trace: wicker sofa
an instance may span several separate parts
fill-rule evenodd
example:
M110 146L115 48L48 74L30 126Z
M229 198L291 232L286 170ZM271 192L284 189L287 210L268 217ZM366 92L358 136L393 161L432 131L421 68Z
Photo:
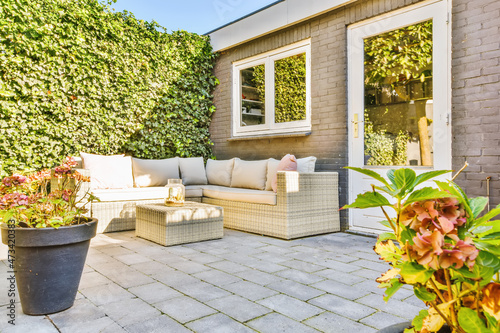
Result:
M332 232L340 231L338 208L338 174L334 172L314 172L302 173L291 171L277 172L277 189L276 194L272 191L236 188L225 186L207 184L201 185L192 184L186 186L186 200L200 202L220 206L224 208L224 227L285 239L290 239ZM102 233L135 229L135 208L137 204L157 203L162 202L165 195L165 188L161 186L154 187L119 189L104 189L92 191L100 200L91 202L89 208L89 214L99 220L98 232ZM91 176L90 171L86 169L77 169L82 175ZM90 186L80 188L81 193L88 191Z

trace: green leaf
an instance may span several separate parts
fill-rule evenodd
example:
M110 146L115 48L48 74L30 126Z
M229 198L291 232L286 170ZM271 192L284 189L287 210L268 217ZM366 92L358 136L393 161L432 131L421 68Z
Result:
M417 190L413 191L407 199L404 204L404 208L414 202L420 201L431 200L433 199L450 197L453 195L451 195L447 192L437 189L430 187L424 187L424 188Z
M496 272L500 270L500 258L497 256L489 252L485 251L480 251L476 260L479 266L488 267L490 267Z
M465 208L466 211L469 216L473 216L473 214L469 204L469 201L467 197L463 191L459 186L454 183L450 181L449 182L435 181L439 188L444 191L448 191L451 195L452 197L456 197L459 201L459 202L464 204Z
M417 176L413 184L413 187L415 187L424 182L441 175L451 172L451 170L437 170L435 171L431 171L423 173Z
M385 291L385 294L383 298L386 303L403 285L397 278L395 278L390 280L390 284L387 287ZM383 285L382 283L381 286Z
M473 198L469 199L469 204L474 218L477 218L480 213L482 212L488 203L489 202L488 198L484 197L475 197L477 198Z
M420 287L414 286L414 292L416 297L425 302L434 301L436 298L436 294L429 292L426 288L422 286Z
M472 223L472 227L475 227L480 225L484 223L489 221L498 215L500 215L500 205L499 205L481 217L475 220L473 224Z
M343 206L342 209L353 208L367 208L385 206L393 207L393 205L382 195L377 192L364 192L366 193L359 194L356 199L352 204Z
M425 284L433 274L433 269L428 269L421 265L414 262L404 262L399 268L401 269L400 274L405 282L409 284L418 284L416 283Z
M494 332L487 328L483 320L478 317L477 313L473 310L469 308L465 307L461 307L458 313L458 320L460 327L468 333L492 333Z
M385 179L380 175L374 171L367 169L355 167L344 167L347 169L353 170L366 175L377 180L386 186L391 189L393 189Z
M412 324L412 325L416 327L414 328L418 331L422 330L423 322L424 319L429 315L428 310L420 310L418 315L413 319Z
M379 234L378 238L378 241L382 241L391 239L392 240L397 240L397 239L394 233L388 232L384 233Z
M394 182L398 190L397 198L403 198L407 192L412 190L414 182L415 182L416 176L415 172L411 169L407 168L397 169L394 173Z

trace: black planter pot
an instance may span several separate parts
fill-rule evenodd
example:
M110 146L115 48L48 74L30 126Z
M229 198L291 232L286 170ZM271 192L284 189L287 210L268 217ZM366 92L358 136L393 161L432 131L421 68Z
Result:
M92 219L89 223L57 228L9 228L6 224L1 224L2 242L9 246L9 250L14 250L8 254L13 255L15 276L22 307L24 313L30 315L41 315L59 312L69 308L73 305L80 281L91 239L96 235L97 219Z
M379 333L403 333L406 328L408 328L412 327L412 325L410 321L406 322L391 325L384 328L376 332ZM447 325L445 324L439 331L439 333L451 333L451 331Z

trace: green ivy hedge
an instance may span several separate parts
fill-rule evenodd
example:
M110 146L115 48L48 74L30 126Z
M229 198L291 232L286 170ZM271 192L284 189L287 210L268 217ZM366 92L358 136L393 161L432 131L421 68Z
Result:
M150 23L135 19L131 12L115 13L109 7L94 0L3 0L0 5L0 176L16 170L38 169L55 165L63 156L76 154L80 151L105 154L126 153L143 158L165 158L175 156L211 156L211 144L208 128L215 108L212 101L212 90L218 82L212 71L216 56L212 51L208 37L182 31L169 34L155 22Z

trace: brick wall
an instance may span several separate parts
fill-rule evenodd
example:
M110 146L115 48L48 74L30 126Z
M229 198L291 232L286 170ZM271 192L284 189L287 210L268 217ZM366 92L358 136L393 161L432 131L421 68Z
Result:
M500 86L500 66L499 62L500 54L500 2L495 0L477 0L473 1L459 0L454 0L452 15L453 20L452 31L452 102L453 168L458 171L466 161L470 164L457 179L458 183L465 188L468 196L485 196L487 192L487 177L491 177L490 184L490 203L492 207L500 203L500 100L499 96Z
M347 25L414 3L419 0L362 0L313 19L236 47L222 53L214 70L221 83L215 90L215 104L217 108L210 130L216 156L220 159L238 157L251 160L273 157L279 159L287 153L295 154L298 158L313 155L318 157L316 171L338 171L340 176L340 205L346 204L347 195L347 173L341 168L348 164L347 138L347 57ZM499 19L499 2L492 0L476 0L472 2L461 0L454 0L453 15L453 140L453 167L459 169L466 159L471 165L459 180L471 195L485 195L485 176L492 176L492 203L499 203L500 190L498 186L500 139L500 116L498 110L499 73L498 58L500 54L498 33ZM231 112L232 62L287 45L311 37L311 86L312 134L304 137L253 139L237 141L228 140L231 136ZM348 228L347 212L341 211L341 229Z

